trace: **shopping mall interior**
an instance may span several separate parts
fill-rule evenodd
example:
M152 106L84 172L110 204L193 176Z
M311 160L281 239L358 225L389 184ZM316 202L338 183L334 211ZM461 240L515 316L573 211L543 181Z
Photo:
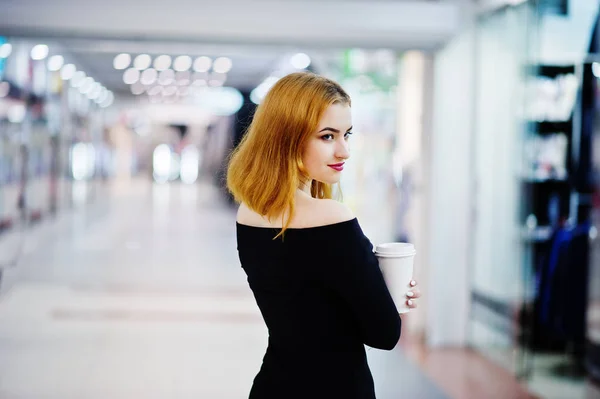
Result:
M245 0L150 2L4 0L0 2L0 399L150 399L183 398L230 399L247 398L267 347L269 333L240 263L236 245L236 202L224 184L229 156L245 135L257 107L280 78L297 71L310 71L337 81L352 98L351 155L341 176L342 201L354 212L371 243L410 242L416 249L413 275L422 293L417 308L402 316L402 338L392 351L368 348L367 354L378 398L523 399L600 399L600 130L600 2L596 0Z

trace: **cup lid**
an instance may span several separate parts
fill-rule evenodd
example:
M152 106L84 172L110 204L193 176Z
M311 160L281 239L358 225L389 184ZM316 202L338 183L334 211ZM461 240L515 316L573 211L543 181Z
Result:
M394 242L392 243L386 243L380 244L376 246L375 251L377 255L397 257L411 256L417 254L413 244L407 243Z

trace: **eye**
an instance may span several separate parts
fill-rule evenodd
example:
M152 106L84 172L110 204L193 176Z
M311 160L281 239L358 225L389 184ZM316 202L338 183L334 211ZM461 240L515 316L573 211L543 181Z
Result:
M347 133L346 131L344 138L347 139L354 133L350 131L348 131Z
M333 138L333 134L327 134L322 136L321 135L321 139L325 141L331 141Z

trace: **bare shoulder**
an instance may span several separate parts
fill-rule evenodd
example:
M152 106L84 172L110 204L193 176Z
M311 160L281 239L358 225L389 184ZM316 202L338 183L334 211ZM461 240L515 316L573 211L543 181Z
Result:
M340 223L354 219L354 214L348 206L335 200L329 199L315 199L299 209L299 216L305 215L306 219L306 224L316 226Z
M290 223L290 228L306 228L326 225L339 223L351 220L355 217L349 207L337 201L329 199L311 199L297 201L295 213ZM236 221L241 224L258 227L281 227L281 221L275 218L279 223L272 224L266 217L260 215L252 210L242 202L238 209Z
M236 219L237 223L253 226L262 226L266 225L265 220L257 213L253 211L245 204L241 203L238 209Z

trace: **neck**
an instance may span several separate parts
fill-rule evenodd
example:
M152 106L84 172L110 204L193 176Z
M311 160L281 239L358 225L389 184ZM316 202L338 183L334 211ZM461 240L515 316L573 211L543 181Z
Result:
M298 188L299 191L308 195L311 196L311 193L312 179L300 184Z

